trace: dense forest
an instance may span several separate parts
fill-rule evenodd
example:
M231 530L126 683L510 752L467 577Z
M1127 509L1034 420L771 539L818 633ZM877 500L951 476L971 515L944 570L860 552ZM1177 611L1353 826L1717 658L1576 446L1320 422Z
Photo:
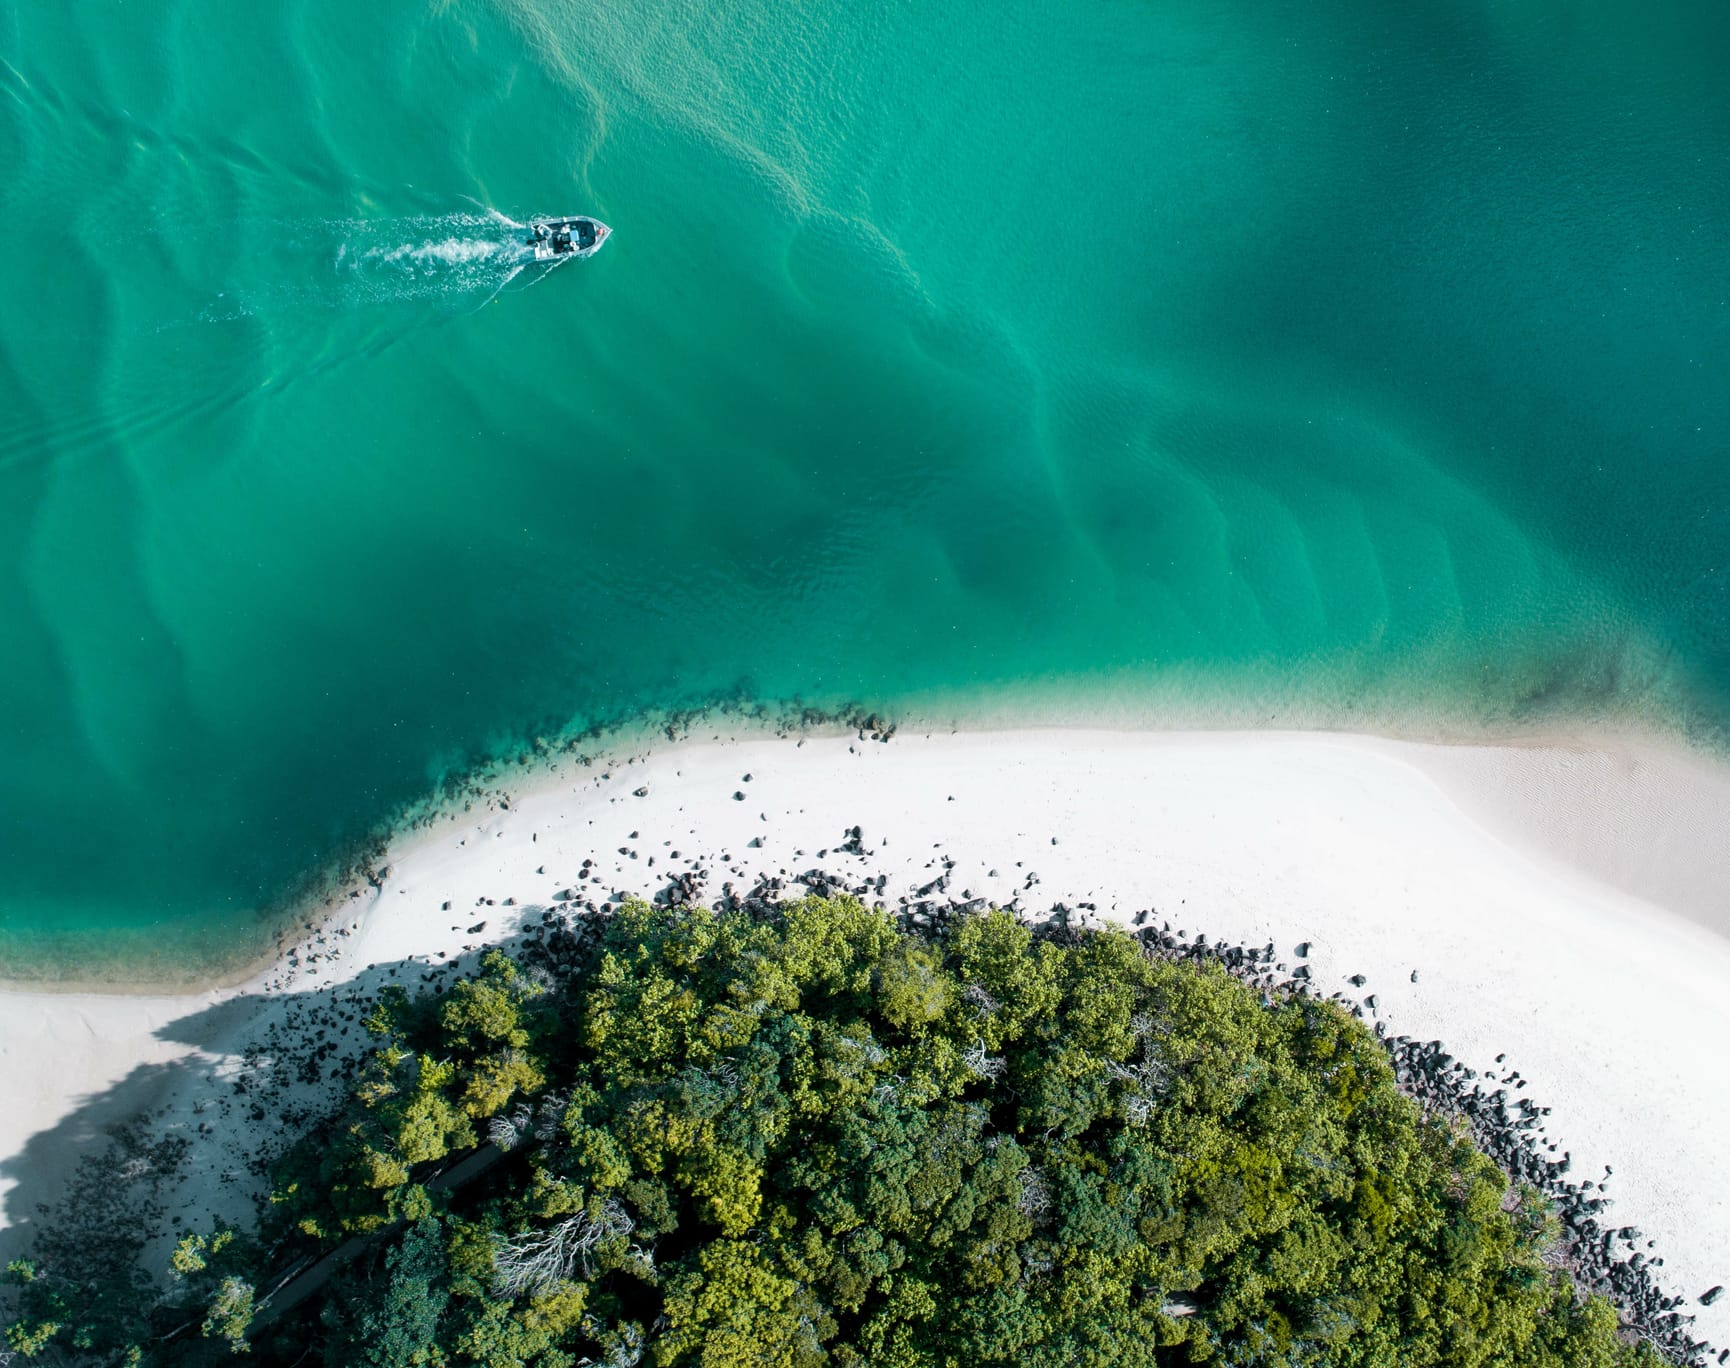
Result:
M258 1365L409 1365L922 1368L1213 1365L1352 1368L1609 1368L1662 1362L1650 1345L1624 1343L1612 1305L1576 1290L1556 1256L1557 1219L1539 1192L1511 1185L1456 1121L1401 1094L1383 1044L1335 1002L1244 984L1216 964L1159 957L1115 931L1043 936L1005 913L973 914L927 934L841 896L731 913L630 904L528 965L493 951L470 976L419 996L387 989L371 1008L371 1046L348 1082L346 1104L285 1155L257 1229L185 1232L160 1279L82 1260L76 1242L47 1240L8 1270L16 1310L5 1337L15 1355L48 1363L153 1365L216 1362L243 1351Z

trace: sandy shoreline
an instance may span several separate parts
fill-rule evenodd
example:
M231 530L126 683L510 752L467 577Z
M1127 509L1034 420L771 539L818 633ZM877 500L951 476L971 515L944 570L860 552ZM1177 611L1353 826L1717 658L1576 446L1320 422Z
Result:
M1185 733L1021 730L953 735L685 741L532 777L503 804L479 804L394 844L383 883L332 903L319 938L236 986L169 996L0 990L0 1227L0 1246L15 1244L39 1201L106 1124L142 1108L189 1133L231 1104L245 1046L285 1035L305 1013L397 973L397 982L512 928L567 889L598 902L616 891L651 894L694 865L708 870L710 891L784 871L887 876L881 897L890 906L949 870L943 898L982 898L1035 911L1094 904L1102 921L1150 908L1177 928L1291 950L1309 940L1316 985L1327 992L1361 972L1390 1031L1440 1039L1465 1063L1485 1069L1503 1052L1550 1114L1549 1134L1585 1178L1614 1166L1612 1222L1640 1226L1667 1261L1659 1280L1690 1299L1730 1274L1730 1183L1721 1172L1730 1113L1730 768L1654 746L1432 745L1321 733ZM182 1198L189 1221L243 1208L244 1155L201 1138ZM1730 1343L1730 1301L1697 1312L1696 1333ZM862 827L864 856L840 850L852 825Z

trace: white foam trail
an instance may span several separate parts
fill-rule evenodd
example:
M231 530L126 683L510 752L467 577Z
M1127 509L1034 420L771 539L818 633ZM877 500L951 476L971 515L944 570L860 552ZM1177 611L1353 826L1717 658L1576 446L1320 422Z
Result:
M272 218L233 226L223 234L231 238L235 227L273 243L265 265L248 278L222 282L233 292L225 299L218 295L200 315L201 321L217 321L241 314L269 313L282 308L321 308L345 311L361 305L427 304L461 313L492 300L514 282L534 260L525 224L498 210L476 202L473 208L451 213L375 218ZM527 283L535 283L542 274L536 270Z
M481 298L483 307L520 273L533 255L522 235L524 227L495 209L477 205L481 212L462 212L449 215L327 223L336 236L333 263L344 299L378 302L447 299L454 303Z
M364 254L364 260L393 264L407 262L419 265L447 264L460 265L506 258L516 260L524 254L522 245L491 240L451 238L440 241L429 241L418 244L406 244L387 249L373 248Z

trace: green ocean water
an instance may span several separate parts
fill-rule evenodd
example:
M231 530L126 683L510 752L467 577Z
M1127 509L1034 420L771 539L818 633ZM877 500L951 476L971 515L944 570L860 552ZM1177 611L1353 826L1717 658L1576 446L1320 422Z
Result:
M1730 7L1687 0L1450 0L1446 3L705 4L526 0L222 3L212 0L0 1L0 973L199 971L262 941L270 905L336 851L459 768L563 730L721 698L934 712L1462 729L1633 717L1713 740L1730 717ZM498 216L592 212L616 230L601 254L538 280Z

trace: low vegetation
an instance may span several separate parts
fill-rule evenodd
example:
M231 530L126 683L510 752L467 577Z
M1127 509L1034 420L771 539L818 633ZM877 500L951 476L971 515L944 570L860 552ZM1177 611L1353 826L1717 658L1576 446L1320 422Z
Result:
M259 1232L189 1234L174 1252L167 1293L128 1286L111 1295L52 1246L12 1268L20 1313L5 1333L16 1354L55 1363L183 1364L248 1352L256 1364L410 1365L935 1368L1209 1364L1333 1368L1608 1368L1659 1363L1650 1346L1623 1344L1609 1303L1579 1294L1549 1260L1557 1223L1537 1193L1515 1189L1463 1134L1402 1097L1379 1042L1331 1002L1253 991L1216 966L1151 958L1118 933L1044 940L1005 913L968 917L935 936L912 935L851 899L809 899L760 915L626 905L557 973L526 971L500 953L443 994L383 996L368 1023L377 1041L354 1076L347 1108L287 1156Z

